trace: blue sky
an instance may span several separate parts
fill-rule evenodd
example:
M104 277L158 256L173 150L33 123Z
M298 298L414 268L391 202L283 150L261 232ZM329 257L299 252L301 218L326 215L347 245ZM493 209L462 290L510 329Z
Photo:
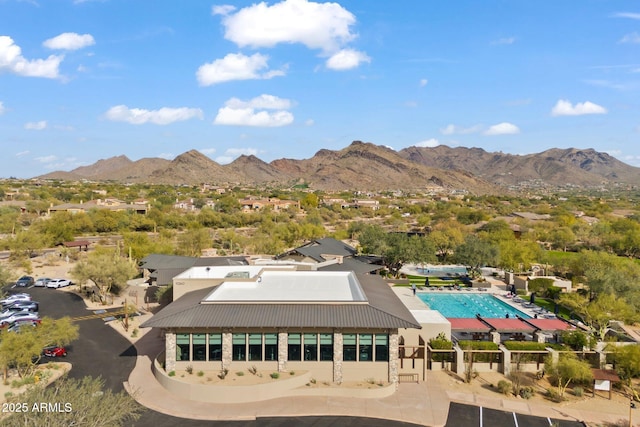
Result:
M211 2L207 1L45 0L0 0L0 177L28 178L56 170L68 170L113 156L172 158L193 148L224 165L242 154L253 154L268 162L280 158L306 159L322 148L338 150L358 139L399 150L411 146L463 146L523 155L553 148L593 148L640 167L640 4L636 1L600 0L564 1L541 0L425 1L344 1L329 3L307 0Z

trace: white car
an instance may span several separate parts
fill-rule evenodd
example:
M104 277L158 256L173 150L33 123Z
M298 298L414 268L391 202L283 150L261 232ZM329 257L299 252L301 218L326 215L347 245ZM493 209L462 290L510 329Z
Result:
M1 300L0 299L0 304L2 305L6 305L16 301L23 300L31 300L31 295L26 293L15 293L17 294L12 294Z
M45 287L47 283L52 279L44 277L42 278L38 278L35 282L34 287Z
M51 279L45 286L48 288L58 288L65 287L71 285L71 281L67 279Z
M36 321L40 319L37 313L22 311L24 312L17 312L10 316L0 319L0 326L4 326L13 323L17 321L31 320Z

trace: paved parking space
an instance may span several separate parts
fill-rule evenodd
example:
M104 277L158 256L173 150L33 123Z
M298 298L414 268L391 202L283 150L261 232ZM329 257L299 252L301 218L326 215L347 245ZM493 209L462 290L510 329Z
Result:
M558 427L585 427L583 423L575 421L560 420L536 416L517 414L517 413L455 403L450 403L449 414L445 427L547 427L551 426Z

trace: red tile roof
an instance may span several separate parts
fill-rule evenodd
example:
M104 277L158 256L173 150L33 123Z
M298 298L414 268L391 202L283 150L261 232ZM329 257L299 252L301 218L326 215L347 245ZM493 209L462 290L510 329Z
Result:
M486 332L490 331L490 327L477 318L446 318L451 324L451 330L454 331L479 332Z
M557 331L562 330L575 329L572 325L560 319L549 319L537 318L539 319L532 318L534 319L526 319L525 321L533 326L537 329L544 331Z
M535 328L524 321L516 318L483 318L482 320L494 329L499 332L533 332Z

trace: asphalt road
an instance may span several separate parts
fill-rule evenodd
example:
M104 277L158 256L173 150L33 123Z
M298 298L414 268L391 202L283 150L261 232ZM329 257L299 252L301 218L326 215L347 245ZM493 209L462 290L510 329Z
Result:
M117 332L108 326L100 319L79 320L80 336L68 349L67 361L74 365L69 375L73 378L82 378L86 376L101 377L105 382L105 386L115 392L124 390L123 383L128 377L136 362L136 351L134 346ZM331 427L335 426L356 427L409 427L415 424L385 420L357 417L293 417L259 418L254 421L206 421L177 418L146 409L141 417L132 427L195 427L204 426L221 427L225 426L238 427L285 427L296 426ZM546 418L528 416L467 405L452 403L450 409L446 427L465 427L480 426L503 427L538 427L551 425L550 420ZM86 308L80 297L74 294L53 289L32 287L27 289L22 288L10 291L29 292L34 300L40 302L40 315L56 318L66 316L79 317L91 314ZM581 427L583 423L559 421L558 427Z

